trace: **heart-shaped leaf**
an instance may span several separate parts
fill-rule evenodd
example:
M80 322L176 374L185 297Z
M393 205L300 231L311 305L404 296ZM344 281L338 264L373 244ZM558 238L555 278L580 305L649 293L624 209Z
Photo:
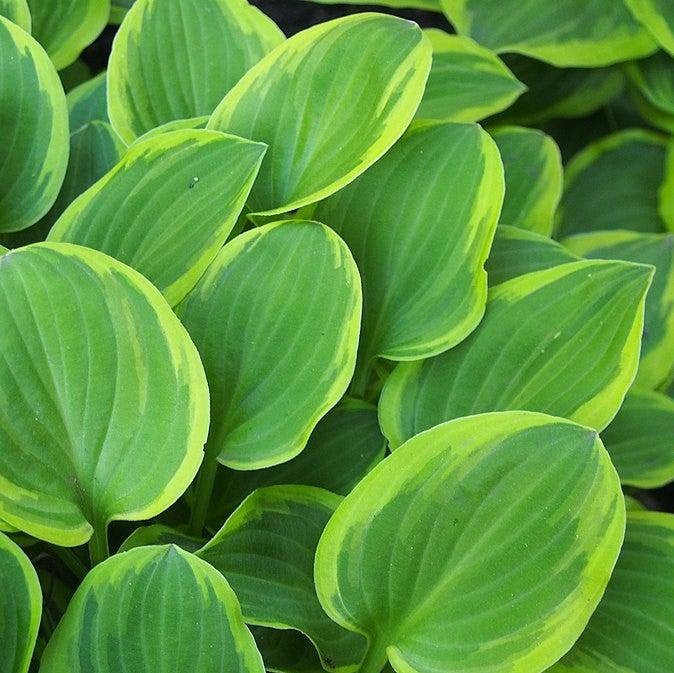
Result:
M420 102L431 65L432 47L417 25L399 18L376 13L360 13L317 25L297 34L282 44L243 77L216 109L208 126L268 144L269 150L251 194L250 210L269 215L286 212L323 199L348 184L382 156L407 128Z
M109 62L109 112L114 128L127 143L155 127L170 121L210 114L225 95L249 69L283 40L284 36L275 24L259 10L242 0L137 0L124 19L114 42Z
M326 491L305 486L274 486L254 491L229 518L215 536L196 554L220 571L230 583L241 603L244 618L248 623L282 629L293 628L305 634L315 645L330 670L344 671L355 670L365 651L365 640L358 635L345 630L327 616L318 601L313 576L315 550L324 528L342 498Z
M190 671L194 673L263 673L264 668L252 636L244 624L236 597L222 575L202 560L174 546L141 547L113 557L94 569L79 588L43 654L40 673L90 673L116 673L123 670L139 673L155 673L159 671Z
M363 277L364 311L358 363L353 385L354 394L362 395L375 357L402 360L426 358L450 348L465 338L475 327L482 317L486 300L487 278L483 268L494 234L503 197L503 172L497 148L491 138L476 124L418 124L378 162L354 182L310 211L313 217L335 229L345 240L353 254Z
M429 29L424 31L433 46L433 60L429 77L421 103L417 111L417 118L461 122L475 122L501 111L508 107L527 89L494 53L463 36L451 35L439 29Z
M440 425L410 440L374 469L339 506L322 535L316 555L315 578L320 601L330 616L345 627L368 636L369 647L360 673L379 673L388 659L397 671L420 673L461 670L479 673L504 669L539 673L558 659L576 641L600 599L620 549L626 512L617 476L596 432L562 419L526 412L507 412L460 419Z
M497 229L493 244L485 267L488 275L489 286L491 287L525 274L550 268L567 263L579 261L578 257L561 244L545 236L515 227L500 225Z
M612 0L595 0L591 2L563 2L507 0L440 0L442 8L459 33L473 37L479 43L499 53L510 52L524 54L559 67L596 67L643 57L655 52L656 45L647 29L636 20L623 2Z
M243 208L265 152L263 145L213 131L195 130L165 133L130 148L115 168L83 194L64 212L49 234L49 240L70 242L100 250L138 270L157 286L171 305L177 304L195 284L225 242Z
M565 190L558 212L556 229L558 236L566 236L577 233L620 229L656 233L664 230L664 224L658 213L658 191L664 177L666 153L666 141L661 136L646 130L629 130L616 133L588 146L574 157L567 167L565 175Z
M557 664L550 669L548 673L655 673L674 670L674 642L671 637L674 617L674 515L654 512L628 512L625 541L613 574L600 604L582 635L567 655Z
M527 274L501 284L491 290L486 315L476 331L456 348L429 360L400 364L385 384L380 402L380 419L384 433L393 447L422 431L444 421L481 412L523 409L559 415L600 430L615 416L636 373L643 322L645 296L653 274L652 267L623 262L581 261Z
M558 146L552 138L539 130L510 126L496 128L491 134L497 145L503 162L506 183L505 198L499 221L500 224L515 226L549 236L552 232L554 215L562 194L563 184L563 172L561 156Z
M29 33L31 32L31 17L29 8L26 0L0 0L0 15L8 19Z
M626 4L633 13L636 18L645 25L660 45L672 55L674 56L674 5L668 0L625 0Z
M0 644L0 670L4 673L27 673L37 637L42 607L42 595L37 575L29 560L19 546L0 531Z
M102 73L69 91L66 97L68 108L71 134L89 122L98 121L109 123L109 119L107 111L107 72Z
M35 223L48 211L58 194L68 164L68 118L64 92L54 67L40 45L23 30L0 15L0 65L2 72L0 83L0 114L3 120L0 148L0 231L19 231Z
M56 68L60 70L73 63L84 49L96 39L106 25L110 11L110 0L51 0L47 3L43 0L28 0L32 21L32 33L48 53Z
M655 266L656 272L646 300L640 363L635 383L642 387L653 389L668 382L674 372L674 236L620 231L577 235L563 240L564 245L577 255L593 259L618 259Z
M96 558L105 553L105 530L109 521L117 519L141 520L157 514L174 502L190 483L199 467L208 427L208 390L198 354L180 323L156 289L137 272L98 252L66 244L38 244L10 252L0 258L0 312L4 317L0 345L0 517L36 537L65 546L81 545L95 535L92 545Z

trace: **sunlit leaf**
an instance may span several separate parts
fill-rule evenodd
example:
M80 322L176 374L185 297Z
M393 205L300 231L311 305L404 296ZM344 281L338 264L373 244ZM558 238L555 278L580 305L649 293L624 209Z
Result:
M27 0L0 0L0 16L3 16L19 26L29 33L31 32L31 18Z
M625 0L626 4L631 10L637 19L643 23L649 30L659 44L671 54L674 55L674 5L668 0Z

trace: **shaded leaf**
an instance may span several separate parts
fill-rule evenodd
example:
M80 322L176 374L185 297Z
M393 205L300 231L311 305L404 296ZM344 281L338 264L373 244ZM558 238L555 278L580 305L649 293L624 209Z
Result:
M205 543L204 539L195 537L161 524L152 524L152 525L136 528L132 534L123 542L117 553L125 552L138 547L144 547L156 545L175 545L188 552L195 552L201 548Z
M103 72L69 91L66 97L68 108L71 134L89 122L96 121L109 122L107 110L107 73Z
M256 644L262 655L266 670L272 673L322 673L323 671L318 653L308 638L299 632L291 629L282 630L256 626L251 628Z

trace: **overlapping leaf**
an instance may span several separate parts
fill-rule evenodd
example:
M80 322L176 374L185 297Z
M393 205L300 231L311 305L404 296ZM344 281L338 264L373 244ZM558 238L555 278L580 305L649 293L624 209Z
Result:
M26 0L0 0L0 16L3 16L19 26L29 33L31 32L31 17L29 8Z
M625 0L626 4L633 13L635 17L645 25L660 45L674 56L674 6L667 0Z
M109 559L91 572L77 591L45 651L40 668L40 673L88 673L93 670L99 673L116 673L122 669L138 673L156 673L160 671L191 671L195 673L263 673L264 668L252 636L243 623L237 599L223 576L206 563L174 546L141 547Z
M659 52L649 58L627 64L626 70L637 91L636 101L641 114L657 127L668 132L674 132L674 61L671 56L663 52Z
M324 669L321 665L321 661L317 652L309 639L298 631L273 629L264 627L252 627L252 631L256 644L262 655L266 670L272 673L323 673Z
M376 0L368 4L380 5L395 8L410 8L441 12L440 0ZM354 4L359 5L366 4L361 0L311 0L309 1L325 4Z
M398 672L427 673L467 669L476 673L499 670L505 661L512 670L541 671L553 663L576 641L601 597L622 543L625 517L624 502L615 471L595 432L565 420L524 412L508 412L460 419L438 426L410 440L374 469L340 505L321 536L316 558L315 577L320 601L330 616L345 627L368 636L369 648L360 670L364 673L380 672L388 658Z
M111 7L109 21L112 23L117 24L121 23L129 10L134 4L135 0L111 0Z
M394 360L420 359L434 355L456 345L474 329L484 313L487 281L483 268L494 234L503 197L503 172L497 148L489 136L477 124L417 124L389 153L358 179L335 195L317 205L311 216L337 230L353 253L363 278L364 310L359 356L353 390L362 395L375 357L382 357Z
M171 305L177 304L195 284L224 243L244 205L266 149L263 145L212 131L194 130L165 133L134 146L111 171L77 199L57 221L49 235L49 240L75 243L100 250L122 261L141 272L159 288Z
M86 124L93 121L100 121L110 123L107 111L107 72L102 73L69 91L66 97L69 112L70 132L73 133Z
M420 102L431 65L432 47L417 25L396 17L375 13L360 13L315 26L292 37L246 74L215 110L209 127L267 143L269 150L252 192L249 205L252 211L271 215L286 212L329 196L353 180L384 154L406 129Z
M225 95L249 69L285 38L271 19L244 0L137 0L124 19L113 44L108 71L109 112L114 128L127 143L155 127L170 121L210 114Z
M380 402L380 420L384 432L393 448L421 431L444 421L481 412L522 409L559 415L600 430L615 416L636 373L642 332L645 296L652 278L652 267L623 262L581 261L527 274L501 284L491 290L485 317L475 332L456 348L423 362L400 363L385 385Z

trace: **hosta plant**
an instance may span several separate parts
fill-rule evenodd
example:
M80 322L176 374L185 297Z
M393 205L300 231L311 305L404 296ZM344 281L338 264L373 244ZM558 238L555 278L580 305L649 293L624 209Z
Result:
M529 1L499 0L380 0L380 11L367 11L356 2L200 0L0 0L0 673L671 673L674 669L674 388L674 12L666 0ZM291 16L328 17L292 26Z

